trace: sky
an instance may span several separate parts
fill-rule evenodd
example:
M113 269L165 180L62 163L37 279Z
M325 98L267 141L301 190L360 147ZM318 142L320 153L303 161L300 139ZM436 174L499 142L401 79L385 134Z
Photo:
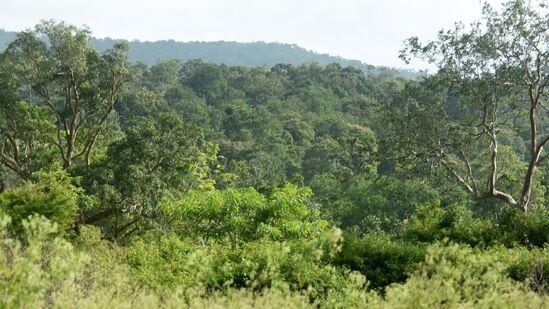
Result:
M455 21L471 22L480 16L481 0L154 0L0 0L0 28L12 31L24 30L33 26L43 19L61 20L76 25L87 25L98 38L107 37L132 40L136 39L149 41L171 39L178 41L216 41L220 40L245 42L260 41L296 44L310 50L362 61L369 64L406 68L405 64L398 58L398 52L407 37L416 36L426 40L433 39L441 28L451 28ZM502 1L490 0L494 5ZM407 67L421 70L421 64L417 67Z

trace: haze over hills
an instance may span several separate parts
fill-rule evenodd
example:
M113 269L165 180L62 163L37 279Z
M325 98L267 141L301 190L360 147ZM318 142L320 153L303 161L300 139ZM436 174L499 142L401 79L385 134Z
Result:
M307 63L317 63L321 65L326 65L330 63L338 63L344 67L350 66L361 69L366 73L374 74L395 73L402 76L411 77L417 75L416 71L375 66L364 63L358 60L353 60L331 55L314 52L293 44L257 42L244 43L223 41L209 42L181 42L170 40L149 42L120 40L108 38L100 39L92 37L91 44L101 51L111 48L115 42L124 41L130 45L130 60L139 61L151 65L159 61L175 59L185 61L192 59L201 59L206 62L230 65L253 67L262 66L270 67L280 63L286 63L296 65ZM0 50L5 49L9 43L15 39L17 33L0 29Z

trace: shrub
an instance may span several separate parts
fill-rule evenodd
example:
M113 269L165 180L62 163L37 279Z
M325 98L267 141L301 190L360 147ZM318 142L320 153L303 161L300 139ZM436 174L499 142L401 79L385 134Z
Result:
M542 247L546 245L549 241L549 211L542 209L537 210L527 213L523 213L513 208L505 208L499 219L499 238L502 243L509 247L518 245Z
M518 247L511 249L502 248L493 254L499 254L502 258L506 265L507 274L513 279L527 284L534 291L547 294L549 291L549 247L528 249L523 247Z
M43 217L33 216L21 221L23 231L19 238L9 237L10 218L3 216L0 220L0 289L0 307L5 308L105 308L109 307L122 308L144 307L143 308L157 307L171 303L171 307L182 306L184 300L175 293L171 295L162 295L151 293L137 286L128 274L126 266L117 264L115 259L108 263L94 258L100 253L89 255L85 252L76 250L67 240L58 236L59 225Z
M523 284L515 282L507 276L504 265L495 254L477 251L458 245L436 244L428 248L425 261L413 272L405 283L388 286L384 299L379 295L371 294L367 305L378 308L536 308L543 308L548 298L528 290Z
M337 256L335 260L336 264L362 273L368 281L370 288L377 289L381 289L395 282L405 282L408 273L415 269L416 264L424 259L424 250L421 246L396 242L392 240L386 234L380 233L368 234L361 238L355 234L349 233L345 233L342 250Z
M270 194L266 196L258 192L254 188L199 191L191 191L178 201L165 201L161 208L168 219L175 232L184 237L191 237L203 242L225 240L233 243L238 242L255 240L263 238L278 240L313 238L328 230L329 226L326 221L318 219L318 213L309 201L311 194L310 189L289 184L275 190Z
M173 290L178 286L183 288L195 286L199 287L201 273L209 267L205 250L192 243L183 241L172 235L161 237L152 241L146 241L140 238L134 239L124 252L124 260L131 268L132 275L138 283L157 291Z
M339 249L340 233L335 228L314 239L290 240L282 242L265 239L230 245L212 241L205 245L197 245L173 236L163 236L152 242L137 238L127 249L126 261L131 266L133 275L139 283L159 292L178 288L184 291L190 289L200 290L204 297L207 292L226 291L231 288L240 289L249 289L256 292L274 288L288 288L292 291L304 293L314 300L321 300L329 294L343 293L342 288L350 285L346 283L348 272L331 265L331 260Z
M492 244L497 240L497 231L490 220L473 218L473 214L471 210L464 206L458 205L452 205L446 208L441 208L439 205L427 204L418 207L408 223L403 226L402 231L402 235L405 240L415 242L432 242L445 239L449 239L456 242L463 243L473 246L484 246Z
M58 233L58 224L47 220L43 217L32 216L27 220L20 221L22 232L26 245L24 245L18 240L9 237L7 229L10 222L9 217L1 217L0 222L0 229L3 233L3 237L0 241L0 274L0 304L4 307L12 308L19 307L43 307L52 302L56 293L66 281L74 280L78 276L82 266L87 260L86 256L73 251L71 245L64 240L53 236Z
M74 221L76 213L79 191L76 187L72 185L69 176L63 172L56 172L52 173L43 173L39 174L37 183L28 183L24 186L8 190L0 194L0 212L11 217L11 221L10 230L16 234L22 234L23 230L22 222L30 216L35 215L42 216L52 221L57 223L59 227L58 232L62 233L68 229Z

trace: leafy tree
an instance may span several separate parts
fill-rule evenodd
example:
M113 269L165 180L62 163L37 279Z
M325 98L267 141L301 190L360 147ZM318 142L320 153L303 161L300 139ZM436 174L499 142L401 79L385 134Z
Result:
M161 61L154 65L148 68L144 73L142 77L147 89L155 92L161 95L165 93L169 89L177 84L179 75L179 71L182 65L180 61L174 60L168 61Z
M32 105L25 102L16 102L12 101L1 105L0 110L0 134L3 139L0 148L0 162L7 168L24 180L35 180L34 172L47 168L56 157L55 148L50 144L46 143L51 140L55 130L49 111L44 107Z
M318 211L313 208L310 202L311 192L309 188L300 188L294 185L286 185L265 196L251 188L245 189L230 189L222 191L215 190L209 191L194 191L184 196L182 200L171 202L166 202L163 206L163 210L172 221L172 225L178 233L196 238L200 238L204 241L213 240L227 240L233 242L247 241L264 238L276 240L304 239L318 236L328 230L328 222L318 219Z
M538 165L544 160L543 149L549 138L544 132L547 126L547 110L544 105L548 80L549 57L547 32L549 27L549 17L546 3L542 2L529 4L522 0L514 0L506 3L501 12L495 11L490 5L486 4L483 11L483 20L473 25L468 29L459 23L454 30L440 32L438 40L422 45L417 38L411 38L401 56L408 62L408 55L420 57L438 66L439 72L434 78L452 95L456 95L460 105L466 113L464 117L459 118L442 128L454 131L463 136L464 144L477 145L487 154L481 162L489 170L485 178L487 185L485 189L480 187L470 171L469 157L461 145L456 145L452 138L435 132L426 141L437 146L428 149L432 152L429 156L447 167L457 180L476 196L481 196L498 198L510 204L519 206L526 212L529 208ZM498 189L499 168L498 163L501 138L498 134L505 134L509 124L515 124L521 134L521 128L525 126L527 131L528 163L518 200L511 194ZM468 171L465 177L449 165L448 161L438 159L447 157L457 161ZM440 109L433 112L434 116L443 119L452 119L452 115L445 115L446 110Z
M99 199L99 207L89 207L84 222L89 224L102 222L106 224L109 235L114 238L122 238L145 228L148 223L158 222L158 205L161 200L169 196L177 196L191 189L204 189L213 187L213 182L210 176L210 167L216 158L217 147L205 141L199 129L184 123L174 112L159 114L157 119L140 117L133 119L126 132L126 137L110 145L106 155L102 161L97 162L89 168L82 170L84 188Z
M243 91L252 106L260 104L272 99L278 99L282 97L287 88L286 86L287 80L285 76L272 74L269 71L262 68L258 68L250 69L242 67L234 67L229 69L228 83L230 87Z
M176 85L166 91L164 98L170 109L180 114L185 122L204 128L205 130L212 129L211 118L210 114L211 110L204 100L194 93L191 89L178 85Z
M180 70L179 75L180 82L184 85L189 87L195 91L199 96L204 98L208 104L212 104L213 105L221 103L225 97L227 89L227 82L224 68L218 65L204 63L198 59L193 61L190 61L184 64Z
M90 164L92 151L103 133L126 82L129 76L127 61L127 45L117 43L113 48L101 54L89 45L90 34L89 30L51 21L46 21L36 26L35 31L26 31L19 33L16 40L12 42L4 53L3 69L9 72L23 92L24 97L32 106L28 110L44 108L48 111L50 119L42 117L41 121L51 121L55 133L37 142L55 147L57 156L65 169L70 168L76 159L83 157L86 164ZM29 137L33 143L42 136L30 136L27 131L4 134L3 138L8 140L16 134L17 139L8 143L12 146L4 149L3 163L13 170L22 169L26 165L19 149L30 142L21 138ZM18 104L22 99L13 99L7 104L12 105Z
M384 230L385 231L394 231L404 220L408 220L419 205L439 203L440 198L438 194L433 188L415 181L403 181L388 177L380 177L373 179L364 174L355 176L345 181L341 181L332 175L327 174L315 176L310 184L316 195L317 200L322 203L322 215L329 217L341 227L353 229L361 233Z

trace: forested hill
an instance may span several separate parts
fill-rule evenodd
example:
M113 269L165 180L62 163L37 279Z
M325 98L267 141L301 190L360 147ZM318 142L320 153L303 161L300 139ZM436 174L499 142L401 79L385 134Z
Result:
M130 47L130 60L139 61L152 65L162 60L171 60L175 59L185 61L193 59L202 59L203 61L232 66L244 66L253 67L262 66L271 67L279 63L284 63L296 65L307 63L317 63L321 65L326 65L332 63L338 63L344 67L351 66L360 69L366 73L383 74L396 74L407 77L415 76L417 73L413 71L372 66L357 60L351 60L326 54L320 54L292 44L256 42L246 43L221 41L213 42L178 42L174 40L147 42L137 41L127 41ZM91 38L91 45L102 51L112 47L114 43L121 40L107 38L103 39ZM5 49L9 43L15 39L16 32L0 30L0 50Z
M16 37L16 32L5 31L2 29L0 29L0 50L4 50L10 42L12 42Z

